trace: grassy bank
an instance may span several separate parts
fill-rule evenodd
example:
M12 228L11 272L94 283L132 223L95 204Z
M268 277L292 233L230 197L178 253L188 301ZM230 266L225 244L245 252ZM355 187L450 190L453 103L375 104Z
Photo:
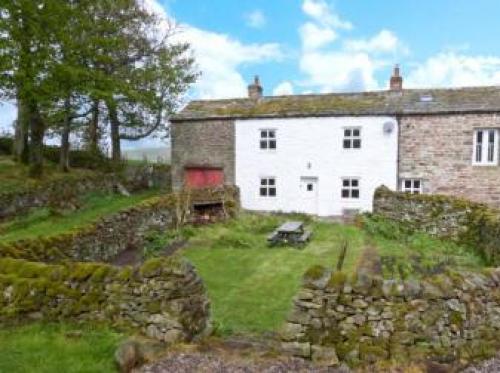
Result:
M53 211L47 208L41 208L33 210L29 215L19 217L13 220L0 224L0 241L5 242L38 237L46 237L63 233L73 230L95 221L104 216L115 213L126 208L131 207L144 200L160 193L154 189L149 191L140 193L128 197L117 194L101 193L92 193L82 198L81 203L81 208L77 210L54 214Z
M123 336L109 329L86 326L76 326L65 324L50 324L37 323L29 325L14 327L2 326L0 323L0 348L1 352L0 365L0 372L47 373L61 372L68 373L89 373L112 372L116 371L113 359L115 349Z

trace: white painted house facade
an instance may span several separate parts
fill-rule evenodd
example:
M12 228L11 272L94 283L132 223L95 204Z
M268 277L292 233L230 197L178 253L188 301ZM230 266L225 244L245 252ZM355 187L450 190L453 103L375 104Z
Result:
M381 185L408 193L434 193L459 196L500 208L500 87L474 87L450 89L404 89L399 67L395 67L387 91L279 96L264 96L258 77L248 88L248 98L193 101L172 119L172 189L235 185L239 187L241 204L245 210L299 212L323 216L335 216L371 210L374 191Z
M267 211L298 212L323 216L343 215L356 211L371 211L374 190L382 184L394 189L397 187L397 168L398 142L397 123L395 118L383 116L368 116L366 117L342 117L239 120L235 121L235 181L240 190L242 208L250 210Z

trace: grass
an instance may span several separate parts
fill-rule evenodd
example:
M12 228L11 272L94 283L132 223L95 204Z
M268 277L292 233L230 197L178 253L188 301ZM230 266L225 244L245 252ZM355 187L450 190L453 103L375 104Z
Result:
M62 214L53 214L51 210L47 208L34 209L29 215L17 217L16 219L0 224L0 241L6 242L23 239L27 239L39 237L47 237L72 231L95 221L102 217L132 206L146 199L158 194L158 190L149 190L149 191L133 195L129 197L117 194L97 193L92 193L84 197L81 202L83 207L80 209Z
M404 279L410 277L419 278L443 272L447 267L456 270L477 270L485 267L485 262L472 248L447 240L441 240L420 232L409 232L396 223L375 217L365 217L364 225L371 243L377 248L378 254L382 260L384 277Z
M423 277L442 271L447 268L475 270L483 267L483 262L469 248L435 239L423 234L405 234L387 222L365 222L364 229L330 222L312 221L305 217L262 215L244 213L234 220L197 229L188 228L185 236L190 238L182 253L193 263L206 284L212 304L213 319L221 334L259 334L270 331L276 331L283 323L291 307L293 297L301 287L301 278L307 269L317 264L332 268L336 266L342 242L348 241L348 249L343 271L353 273L361 262L366 266L366 260L376 260L381 257L383 275L387 278ZM307 220L314 233L312 241L301 251L290 247L269 248L265 238L282 222L295 219ZM374 248L371 252L366 247Z
M91 170L73 169L70 174L59 172L56 166L46 161L43 178L39 180L32 179L28 177L28 168L25 166L14 162L9 156L0 156L0 194L15 191L22 190L34 187L44 182L54 180L60 180L70 178L75 178L94 174Z
M25 373L52 373L56 372L75 373L112 372L116 371L113 359L114 353L118 343L125 337L107 328L87 326L75 326L67 324L54 324L36 323L30 325L0 328L0 349L1 353L0 366L0 372ZM72 332L82 333L81 335L71 336Z
M360 254L364 247L364 233L355 227L336 224L328 222L311 222L307 225L314 230L313 240L302 250L289 247L268 247L265 237L281 223L292 218L280 216L264 216L244 213L239 218L229 222L209 226L191 231L192 236L183 253L193 263L204 280L212 303L213 318L221 334L240 333L259 333L276 330L281 326L291 307L291 300L300 287L302 275L310 267L316 264L331 266L336 264L342 240L348 240L350 244L344 266L345 271L352 271L356 266Z

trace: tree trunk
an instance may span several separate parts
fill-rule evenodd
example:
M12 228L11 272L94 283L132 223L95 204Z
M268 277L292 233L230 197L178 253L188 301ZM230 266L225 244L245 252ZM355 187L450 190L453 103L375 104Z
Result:
M26 108L23 100L18 97L17 104L17 117L15 129L15 133L14 148L13 150L16 161L21 162L25 164L29 164L29 148L28 144L29 134L29 123L27 119L26 112Z
M59 169L63 172L69 172L69 162L70 140L69 142L71 127L71 121L70 114L71 116L70 110L71 108L70 103L70 99L66 97L64 104L64 119L63 128L61 136L61 144L59 165Z
M111 134L112 156L113 162L117 163L121 161L121 155L120 138L119 129L120 127L117 110L116 106L114 102L108 101L107 106L109 114Z
M92 117L89 125L88 134L88 151L95 154L99 152L99 100L94 98L92 109Z
M40 179L43 174L43 142L45 130L45 125L38 108L37 103L33 100L31 100L27 106L27 118L29 122L30 136L30 144L29 148L30 152L30 163L29 176Z

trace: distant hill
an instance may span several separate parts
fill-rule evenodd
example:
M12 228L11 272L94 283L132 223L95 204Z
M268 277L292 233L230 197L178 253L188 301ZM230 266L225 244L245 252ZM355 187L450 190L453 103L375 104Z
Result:
M150 162L170 163L171 155L169 146L162 147L158 147L134 149L126 149L122 150L123 157L129 160L146 160Z

